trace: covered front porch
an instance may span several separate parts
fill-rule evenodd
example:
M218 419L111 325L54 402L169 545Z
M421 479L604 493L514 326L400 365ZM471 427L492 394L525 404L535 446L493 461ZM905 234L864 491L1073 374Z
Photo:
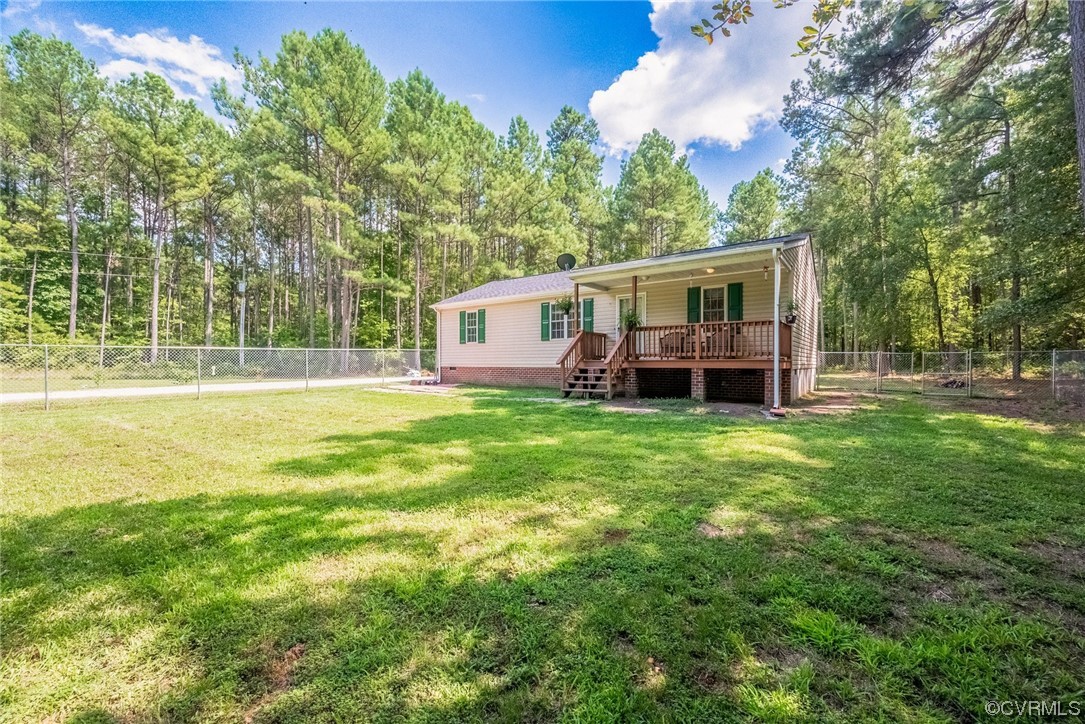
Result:
M591 327L585 332L579 319L572 318L573 337L559 362L564 393L604 393L609 398L620 389L638 394L641 382L669 378L678 380L671 389L678 389L688 376L687 396L704 398L706 391L723 379L734 384L732 377L710 370L756 370L741 380L741 387L753 387L755 377L771 385L766 404L778 408L781 400L780 381L790 367L793 328L781 316L782 299L790 299L790 276L781 263L779 250L762 244L755 248L728 247L585 269L571 274L574 286L572 310L580 310L580 299L589 294L597 300ZM599 291L610 299L614 322L612 332L605 331L609 321L600 316Z

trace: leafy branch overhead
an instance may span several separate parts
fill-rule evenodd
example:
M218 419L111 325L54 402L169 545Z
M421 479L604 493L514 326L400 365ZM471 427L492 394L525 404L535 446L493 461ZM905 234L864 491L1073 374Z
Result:
M797 40L798 50L794 55L829 55L838 35L829 32L833 24L840 20L842 13L854 4L854 0L817 0L812 13L812 24L804 27L804 35ZM695 36L703 38L711 46L717 32L723 37L729 37L733 34L730 26L745 24L754 16L751 0L723 0L712 6L713 14L710 19L703 18L700 24L691 26L691 31ZM797 4L800 0L773 0L774 8L781 9Z

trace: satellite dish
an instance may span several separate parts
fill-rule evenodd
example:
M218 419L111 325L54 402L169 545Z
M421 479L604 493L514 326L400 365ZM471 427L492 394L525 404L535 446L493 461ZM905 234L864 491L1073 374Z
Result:
M564 253L557 257L557 265L560 270L567 271L571 270L576 265L576 259L572 254Z

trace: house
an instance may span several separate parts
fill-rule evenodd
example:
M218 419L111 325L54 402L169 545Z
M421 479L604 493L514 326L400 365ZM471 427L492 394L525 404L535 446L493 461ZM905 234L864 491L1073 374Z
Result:
M570 394L596 394L650 397L691 397L695 399L756 402L778 408L813 389L817 355L820 302L810 236L796 234L488 283L436 303L438 377L444 383L472 383L503 386L555 386ZM621 321L635 314L637 326L630 328Z

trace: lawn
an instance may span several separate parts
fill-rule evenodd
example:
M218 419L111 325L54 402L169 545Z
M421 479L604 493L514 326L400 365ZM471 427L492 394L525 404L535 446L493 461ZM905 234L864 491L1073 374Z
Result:
M9 720L134 721L611 721L849 720L934 721L982 719L987 700L1085 700L1085 424L1054 427L891 400L845 415L799 416L779 422L702 413L679 405L646 415L518 399L514 395L470 392L449 396L337 390L59 404L51 411L1 409L4 495L2 512L3 660L0 666L0 716Z

